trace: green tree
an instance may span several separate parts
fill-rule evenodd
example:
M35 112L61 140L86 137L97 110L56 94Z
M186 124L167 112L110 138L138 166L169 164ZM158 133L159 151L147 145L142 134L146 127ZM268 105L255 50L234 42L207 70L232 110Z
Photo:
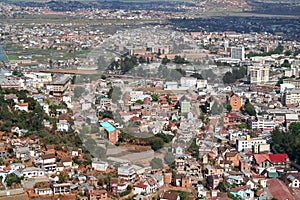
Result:
M12 174L8 174L5 179L5 181L8 187L11 187L14 183L16 184L20 184L21 182L21 178L18 177Z
M168 57L166 56L162 59L161 64L165 65L170 62L170 59L166 58Z
M251 116L256 116L256 111L254 106L250 103L249 99L246 99L246 102L244 106L244 110Z
M156 138L152 139L151 146L154 151L157 151L163 147L164 143L164 142L161 138L155 137Z
M231 112L232 110L232 106L229 104L227 104L226 108L228 112Z

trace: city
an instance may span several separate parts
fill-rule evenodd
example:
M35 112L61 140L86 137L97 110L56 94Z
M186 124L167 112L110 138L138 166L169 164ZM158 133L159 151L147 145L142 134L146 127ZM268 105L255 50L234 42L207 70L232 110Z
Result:
M299 2L292 0L285 2L230 0L128 2L124 1L19 1L0 1L0 199L68 199L89 200L112 199L135 200L242 199L249 200L286 199L293 200L300 199L300 71Z

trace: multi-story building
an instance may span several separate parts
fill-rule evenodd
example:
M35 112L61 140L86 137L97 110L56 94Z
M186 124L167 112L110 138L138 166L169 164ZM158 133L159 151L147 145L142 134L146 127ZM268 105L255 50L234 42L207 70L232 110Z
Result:
M190 112L191 108L191 103L188 101L185 100L181 102L181 111L182 113L186 113Z
M282 102L285 106L289 105L298 104L300 103L300 91L299 89L297 89L292 90L284 92L283 97L283 102Z
M57 79L53 81L50 83L46 84L46 89L49 93L50 94L56 96L63 96L65 92L69 89L69 85L71 84L71 77L69 76L62 76Z
M252 84L258 84L265 83L269 81L269 66L248 66L247 74L248 78L248 81Z
M258 138L250 138L248 135L246 139L242 139L242 138L236 140L236 147L239 152L245 150L251 150L253 149L255 144L267 144L267 143L266 139Z
M127 164L120 166L118 169L118 176L122 179L126 180L127 181L131 181L135 178L136 174L136 171L134 167L128 164Z
M231 58L234 59L245 60L245 51L244 47L232 47L231 50Z
M272 120L269 120L264 118L260 116L259 115L256 119L252 119L248 120L248 124L249 128L253 130L257 129L266 130L272 130L276 127L276 123Z

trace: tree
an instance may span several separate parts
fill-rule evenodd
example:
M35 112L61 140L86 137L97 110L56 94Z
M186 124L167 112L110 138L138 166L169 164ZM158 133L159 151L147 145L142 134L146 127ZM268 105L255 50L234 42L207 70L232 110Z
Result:
M140 104L138 105L142 105L144 102L142 100L138 99L135 103Z
M254 106L250 103L249 99L246 99L246 102L244 106L244 110L251 116L256 116L256 111Z
M157 102L159 97L158 96L157 94L151 94L151 97L153 102Z
M163 147L164 143L164 141L160 138L156 137L152 140L151 145L152 149L155 151L157 151Z
M291 66L291 65L287 59L286 58L281 66L282 67L290 68Z
M11 187L14 183L16 184L20 184L21 182L21 178L18 177L12 174L8 174L5 179L5 181L8 187Z
M232 106L229 104L227 104L226 108L228 112L231 112L232 110Z
M176 55L173 60L174 63L178 64L182 64L189 63L186 59L185 61L185 58L183 58L180 56Z
M150 162L150 167L151 165L152 169L162 169L163 168L163 164L162 159L158 158L153 158Z
M199 157L199 147L196 142L196 141L195 137L192 141L191 145L189 146L188 151L191 152L191 153L193 157L198 159Z
M165 65L170 62L170 58L169 60L166 55L162 60L161 64Z

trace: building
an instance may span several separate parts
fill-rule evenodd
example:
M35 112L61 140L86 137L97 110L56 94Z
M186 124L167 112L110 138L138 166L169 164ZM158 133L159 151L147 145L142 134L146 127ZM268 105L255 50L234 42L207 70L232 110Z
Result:
M244 59L245 61L245 51L244 47L232 47L231 50L231 58L234 59L238 59L243 61Z
M285 123L287 130L288 130L291 123L295 122L299 122L299 115L297 114L285 114Z
M187 88L195 87L197 83L197 78L191 77L181 77L180 82L181 86L184 87L189 87Z
M128 164L127 164L120 166L118 169L118 174L119 178L129 181L131 181L135 178L136 174L136 171L134 167Z
M250 119L247 121L249 128L253 130L258 129L269 131L274 129L276 126L276 124L273 120L269 120L264 118L260 116L259 116L255 119Z
M283 167L288 168L290 165L290 161L287 154L254 154L253 157L254 162L260 167L266 168L271 167Z
M253 149L255 144L267 144L267 141L265 139L259 138L250 138L250 136L246 136L248 137L245 139L237 139L236 142L236 147L239 152L246 150L251 150Z
M270 67L268 66L248 66L247 74L248 78L248 81L252 84L256 84L267 83L269 80L269 71Z
M116 129L113 125L108 122L101 122L100 125L103 129L107 132L109 141L114 144L117 143L118 139L118 130L116 130Z
M107 162L96 160L97 161L93 161L92 164L92 168L97 171L101 171L105 172L107 170L108 166L109 166Z
M226 97L228 98L228 102L231 106L232 107L232 111L240 111L240 110L242 106L242 99L236 94L232 92Z
M62 76L54 80L50 83L46 84L46 89L49 93L50 95L62 97L67 90L68 90L71 83L71 77L69 76Z
M300 90L298 89L292 89L294 90L286 91L283 93L283 101L282 103L286 106L298 104L297 105L300 103Z
M191 103L188 101L185 100L181 102L181 113L189 113L191 110Z
M89 200L106 200L108 199L107 192L106 190L92 190L89 194Z

